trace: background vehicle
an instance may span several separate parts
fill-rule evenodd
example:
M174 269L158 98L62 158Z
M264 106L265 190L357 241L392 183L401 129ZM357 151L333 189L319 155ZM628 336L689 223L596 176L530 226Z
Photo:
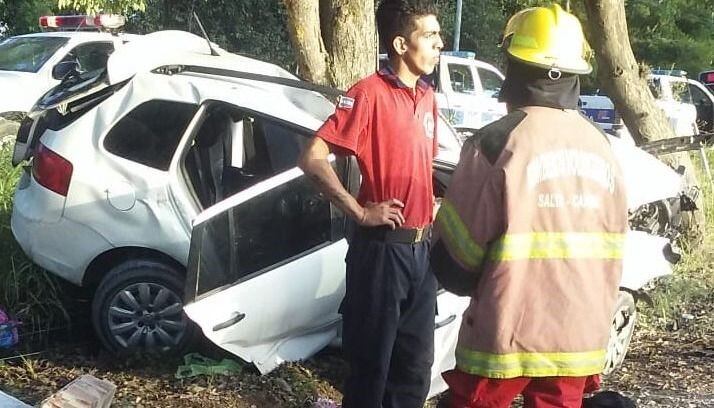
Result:
M697 121L697 110L694 105L690 88L690 84L695 81L687 79L686 72L677 70L653 70L651 74L647 77L648 84L651 91L656 100L657 104L665 113L677 136L683 136L698 134Z
M599 93L592 95L580 95L579 104L581 111L594 122L603 130L607 132L614 132L620 129L624 126L622 119L615 109L613 103L608 96Z
M431 75L435 88L437 104L441 112L453 126L477 129L507 114L505 104L498 102L498 97L504 78L503 74L494 66L485 62L475 59L475 53L467 51L443 51L436 71ZM384 53L380 58L380 67L387 63L387 57Z
M648 84L657 104L665 113L677 136L685 136L711 132L714 127L714 95L700 82L687 78L685 72L679 71L654 70L648 77ZM603 129L608 132L616 132L623 129L624 125L611 100L605 95L580 95L580 106L585 115L589 117Z
M97 17L79 16L45 16L40 18L40 26L44 29L53 31L11 37L0 42L0 87L3 91L0 97L0 115L14 119L22 117L42 95L58 84L63 77L73 72L84 73L104 69L109 55L116 49L137 36L126 34L108 32L121 28L124 20L119 16L102 15ZM85 31L89 29L94 32Z

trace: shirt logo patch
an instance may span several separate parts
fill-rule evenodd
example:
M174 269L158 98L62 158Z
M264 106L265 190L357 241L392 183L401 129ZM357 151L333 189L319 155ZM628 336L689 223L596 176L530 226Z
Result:
M433 114L429 112L425 114L425 115L423 123L425 135L430 139L434 139L435 124Z
M356 99L344 96L340 96L338 100L338 102L337 107L343 109L351 110L354 106L355 100Z

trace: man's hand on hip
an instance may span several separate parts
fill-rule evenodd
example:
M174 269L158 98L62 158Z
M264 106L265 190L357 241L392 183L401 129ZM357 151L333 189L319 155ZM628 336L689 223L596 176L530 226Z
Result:
M368 202L363 208L363 212L359 220L359 225L370 227L386 225L393 229L400 227L404 224L405 220L401 210L405 206L400 200L392 199L379 203Z

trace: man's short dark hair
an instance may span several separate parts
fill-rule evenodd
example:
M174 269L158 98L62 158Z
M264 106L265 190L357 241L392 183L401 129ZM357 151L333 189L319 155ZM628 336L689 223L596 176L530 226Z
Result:
M435 0L382 0L378 7L376 14L377 20L377 26L381 43L390 57L395 53L393 46L393 39L399 36L409 39L410 34L416 30L416 19L429 15L438 16L438 8Z

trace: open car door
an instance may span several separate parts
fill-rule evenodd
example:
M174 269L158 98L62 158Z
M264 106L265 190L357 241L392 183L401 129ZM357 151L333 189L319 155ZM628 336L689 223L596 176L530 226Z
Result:
M337 311L344 294L346 241L344 215L313 187L311 182L296 166L298 155L312 134L308 130L223 104L215 104L201 110L199 122L182 164L188 182L204 210L194 219L188 263L185 311L211 341L256 366L261 373L267 373L283 362L307 358L337 338L340 317ZM349 167L348 160L333 158L332 163L340 178L346 177Z
M344 219L312 186L307 178L297 169L292 169L258 184L208 209L197 218L193 228L189 258L185 311L202 329L206 337L221 347L256 365L261 373L269 372L283 362L307 358L336 339L339 320L338 306L344 294L344 255L348 246L342 235Z

